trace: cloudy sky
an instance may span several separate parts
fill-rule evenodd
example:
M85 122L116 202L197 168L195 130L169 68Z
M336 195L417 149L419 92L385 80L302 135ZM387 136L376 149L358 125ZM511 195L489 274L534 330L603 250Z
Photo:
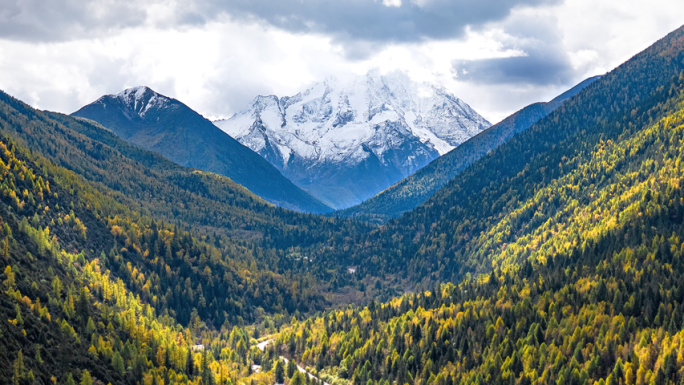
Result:
M291 95L332 74L363 73L375 68L383 72L402 70L415 80L438 83L460 97L493 123L531 102L548 100L587 77L607 72L684 23L684 0L219 0L0 0L0 88L35 107L69 113L105 94L116 93L128 87L146 85L166 95L177 98L209 118L227 117L245 107L257 94Z

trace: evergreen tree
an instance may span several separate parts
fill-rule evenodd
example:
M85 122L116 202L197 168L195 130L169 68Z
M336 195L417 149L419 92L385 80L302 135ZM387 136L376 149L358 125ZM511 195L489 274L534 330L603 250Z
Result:
M194 363L194 356L192 352L192 349L188 349L188 352L186 360L186 372L187 374L191 379L194 375L195 368Z
M295 373L296 372L298 371L296 363L295 364L294 360L290 359L287 364L287 368L286 373L287 373L287 377L291 379Z
M123 359L118 351L116 351L112 357L112 365L115 370L120 374L123 375L125 371L125 368Z
M213 385L213 374L209 366L209 359L207 350L206 346L202 352L201 361L201 376L203 385Z
M297 370L292 377L290 383L290 385L303 385L307 384L305 379L304 374Z
M275 371L275 380L276 384L284 384L285 380L285 371L283 367L283 364L281 360L278 360L276 364Z

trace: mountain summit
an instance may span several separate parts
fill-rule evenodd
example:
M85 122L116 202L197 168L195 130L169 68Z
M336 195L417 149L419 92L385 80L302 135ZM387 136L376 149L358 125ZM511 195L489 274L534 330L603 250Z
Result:
M377 72L371 72L365 75L346 78L332 77L292 97L257 96L249 108L236 114L229 119L213 122L221 129L268 160L292 181L332 207L340 208L359 203L424 166L488 127L489 123L464 102L437 85L415 83L404 74L398 72L382 75Z
M80 109L72 115L93 120L112 131L126 141L157 153L178 164L216 173L230 178L266 200L280 206L300 211L320 213L331 209L296 186L264 159L217 128L208 120L179 101L160 94L147 87L137 87L125 90L115 95L106 95Z

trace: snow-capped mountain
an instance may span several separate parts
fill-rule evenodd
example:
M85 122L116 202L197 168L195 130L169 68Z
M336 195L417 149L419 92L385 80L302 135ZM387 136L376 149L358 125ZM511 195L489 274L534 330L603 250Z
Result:
M280 206L300 211L318 213L329 212L330 208L295 185L266 160L219 129L208 120L178 100L164 96L146 87L129 88L115 95L106 95L80 109L72 115L94 120L115 133L124 140L157 153L178 164L224 175L270 202Z
M260 96L255 98L251 107L234 115L230 119L213 122L221 129L271 162L287 177L333 207L342 208L361 202L408 175L490 126L488 122L465 103L439 86L413 82L407 75L397 72L381 76L377 71L366 75L347 78L330 78L292 97Z

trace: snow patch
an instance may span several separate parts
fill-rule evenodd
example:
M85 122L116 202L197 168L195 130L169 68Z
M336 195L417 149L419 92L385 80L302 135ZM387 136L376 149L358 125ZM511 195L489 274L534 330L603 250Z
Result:
M171 99L157 93L145 86L140 86L127 89L117 94L107 95L110 97L118 99L142 118L143 118L150 109L155 108L163 108L167 106L171 100Z

